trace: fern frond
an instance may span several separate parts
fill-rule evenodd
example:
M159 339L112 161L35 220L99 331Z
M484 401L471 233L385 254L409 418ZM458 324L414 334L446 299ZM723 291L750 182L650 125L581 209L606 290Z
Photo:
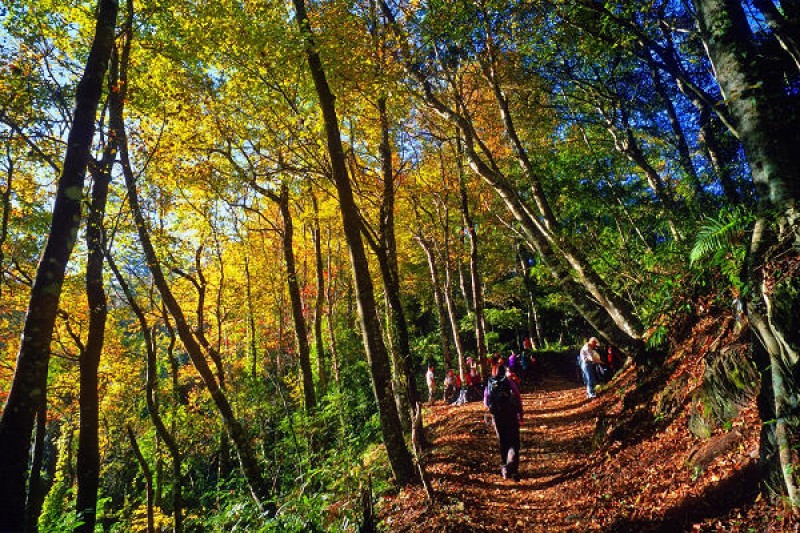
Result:
M754 220L753 214L743 208L737 208L730 210L723 210L718 214L717 218L707 217L697 234L694 246L690 253L690 264L694 265L700 261L723 250L730 249L741 244L748 228Z

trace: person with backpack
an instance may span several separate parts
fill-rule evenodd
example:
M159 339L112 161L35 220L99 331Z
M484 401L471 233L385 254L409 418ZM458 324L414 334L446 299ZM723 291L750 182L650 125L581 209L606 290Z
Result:
M492 367L492 375L489 379L484 394L484 404L489 410L492 416L495 432L497 436L501 463L501 474L504 480L510 478L519 482L520 425L523 421L523 410L519 390L515 382L506 376L506 367L501 361Z

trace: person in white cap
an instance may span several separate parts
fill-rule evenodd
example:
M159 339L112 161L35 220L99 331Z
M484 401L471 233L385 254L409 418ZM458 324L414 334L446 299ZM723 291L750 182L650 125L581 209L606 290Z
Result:
M587 398L596 398L595 387L596 382L595 373L595 364L599 359L599 355L596 350L599 345L599 340L595 337L591 337L585 345L580 349L579 360L580 366L584 382L586 384Z

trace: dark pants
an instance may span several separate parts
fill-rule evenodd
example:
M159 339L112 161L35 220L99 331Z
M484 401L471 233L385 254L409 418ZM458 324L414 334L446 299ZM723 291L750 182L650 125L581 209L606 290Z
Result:
M512 413L508 415L503 414L494 416L494 426L498 439L502 470L510 477L518 475L520 442L520 428L516 413Z

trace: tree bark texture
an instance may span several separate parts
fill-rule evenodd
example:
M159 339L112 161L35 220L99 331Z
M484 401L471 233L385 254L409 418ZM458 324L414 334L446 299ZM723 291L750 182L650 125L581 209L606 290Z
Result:
M75 529L76 532L93 533L96 520L96 510L100 468L98 373L103 346L106 321L108 310L103 278L104 249L105 245L104 226L105 210L111 176L110 171L116 147L112 146L105 152L110 155L103 163L94 176L86 233L87 246L86 287L89 310L88 336L85 349L81 351L79 404L80 422L77 461L77 472L78 488L76 502L76 510L83 523Z
M470 277L472 292L471 296L474 315L474 323L476 338L476 349L479 361L484 361L487 353L482 282L481 282L478 263L478 249L477 232L474 221L470 213L466 184L461 165L461 157L460 142L458 142L459 147L458 155L460 201L461 213L465 231L469 236L470 258L469 264L470 268ZM461 380L466 379L462 371ZM458 365L463 368L462 364Z
M781 473L788 502L796 511L800 506L800 460L796 453L800 435L800 421L793 408L800 400L800 385L796 377L800 371L800 293L799 276L790 274L800 259L800 228L798 224L798 200L800 196L800 154L796 148L800 143L800 130L797 126L800 110L796 98L789 95L779 74L768 69L769 62L761 59L759 44L750 30L748 15L740 2L731 0L695 0L700 29L728 108L735 121L751 170L759 202L759 217L753 229L746 267L747 282L752 289L744 298L747 316L770 359L770 386L773 396L771 434L763 435L776 445L776 453L768 459L767 470Z
M417 234L416 239L425 254L432 286L438 319L438 327L441 347L444 361L447 366L451 365L452 357L451 348L448 331L448 316L445 309L444 297L434 253L433 246L424 236Z
M318 391L318 398L323 396L327 393L329 377L327 355L324 344L323 335L323 316L325 297L325 274L323 261L318 207L316 198L312 193L311 197L314 216L312 230L312 239L314 248L316 287L314 321L313 326L317 361Z
M0 501L0 530L22 531L25 514L25 487L32 430L38 407L45 395L50 355L50 347L66 266L74 244L80 222L84 180L95 129L95 118L102 91L103 81L113 46L118 6L115 0L99 0L95 34L84 72L77 88L75 109L62 171L58 181L49 236L39 263L31 293L11 388L0 421Z
M401 300L400 278L397 257L394 210L395 200L395 181L390 140L389 123L385 96L378 99L381 131L380 153L383 184L382 201L380 211L380 228L379 232L380 250L378 254L391 322L390 331L400 368L400 379L405 390L405 403L409 419L414 406L419 400L415 377L417 371L411 351L408 326Z
M153 478L152 472L139 447L137 440L130 423L127 427L127 434L134 454L145 478L146 492L146 509L147 533L155 533L154 506L154 501Z

